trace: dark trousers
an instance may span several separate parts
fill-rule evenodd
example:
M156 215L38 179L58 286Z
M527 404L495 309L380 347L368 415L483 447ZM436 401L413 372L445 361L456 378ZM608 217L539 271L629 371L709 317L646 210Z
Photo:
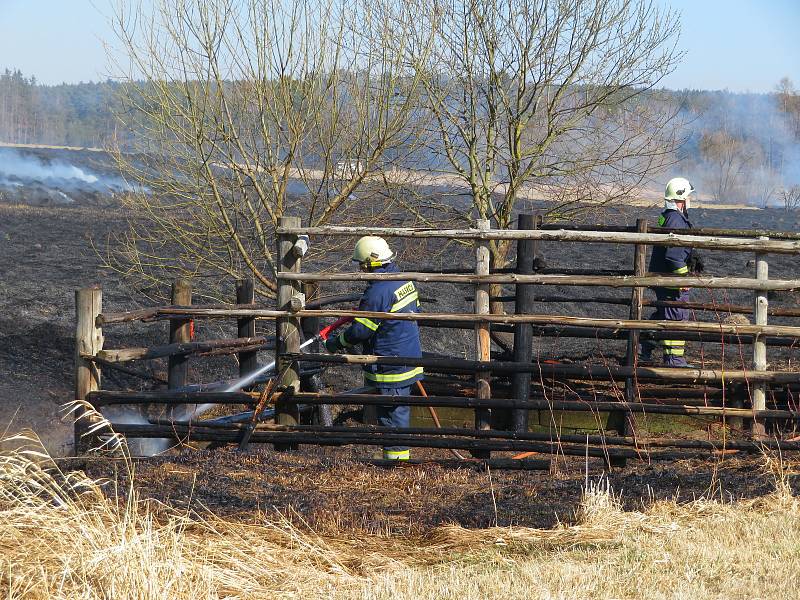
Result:
M393 404L391 405L377 406L377 417L379 425L383 427L391 427L408 428L410 425L410 420L411 410L409 406ZM411 395L411 386L399 388L379 388L378 392L382 395L394 397L406 397ZM390 446L383 449L387 451L404 451L410 449L406 446Z
M651 341L643 343L643 350L648 353L660 346L663 350L664 360L668 363L674 362L678 364L684 363L685 345L685 340L665 340ZM650 320L686 321L689 317L689 312L686 308L666 307L657 307ZM689 301L690 290L658 287L653 289L658 301L672 301L685 302Z

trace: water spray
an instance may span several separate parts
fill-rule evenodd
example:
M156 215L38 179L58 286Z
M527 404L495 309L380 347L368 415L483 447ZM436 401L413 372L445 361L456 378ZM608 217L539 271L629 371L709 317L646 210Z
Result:
M221 391L229 393L237 392L251 384L264 375L269 374L274 375L276 364L276 360L265 365L238 379L231 383ZM302 343L298 348L302 350L321 340L327 340L334 331L344 325L352 321L354 317L343 317L324 328L314 336ZM188 409L178 420L190 420L207 412L216 405L212 403L196 405L193 409Z

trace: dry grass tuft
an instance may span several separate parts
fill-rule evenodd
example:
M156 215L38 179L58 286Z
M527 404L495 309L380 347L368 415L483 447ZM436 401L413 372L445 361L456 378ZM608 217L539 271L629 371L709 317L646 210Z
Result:
M301 533L284 518L256 526L233 524L212 517L202 520L142 502L133 491L122 506L115 503L104 494L101 486L111 484L85 478L79 473L61 472L47 455L36 449L36 439L17 435L18 448L0 457L0 582L7 598L225 598L263 598L276 594L304 596L308 592L321 594L354 579L352 575L323 540Z
M576 515L576 523L572 525L561 525L552 529L541 529L526 527L498 527L472 530L456 526L441 527L434 530L429 542L440 550L455 551L465 553L480 548L503 548L506 552L525 553L535 549L588 547L619 544L632 529L654 532L665 531L669 529L652 522L643 513L623 511L621 500L615 496L607 479L588 483Z

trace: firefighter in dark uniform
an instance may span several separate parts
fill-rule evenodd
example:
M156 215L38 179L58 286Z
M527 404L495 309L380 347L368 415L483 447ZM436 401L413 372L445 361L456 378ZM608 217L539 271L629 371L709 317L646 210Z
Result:
M418 324L414 321L357 317L351 326L337 336L332 336L324 343L329 353L346 352L361 343L363 353L381 356L422 357ZM370 282L361 299L358 309L365 311L406 313L419 311L418 291L412 281L385 281L377 280ZM412 385L423 378L423 367L409 366L365 365L362 370L366 385L376 388L380 394L391 397L396 401L411 394ZM384 239L376 236L364 236L356 242L353 258L364 272L385 273L400 272L393 261L395 256ZM378 421L381 426L407 428L410 424L410 407L398 403L378 407ZM395 446L383 448L383 458L393 460L408 460L411 454L408 447Z
M687 276L691 273L701 273L705 269L702 261L693 249L685 247L674 247L654 246L649 265L649 272L671 276ZM665 188L665 209L659 217L657 226L674 229L691 229L692 225L689 219L690 196L695 189L686 178L678 177L670 180ZM651 362L653 352L657 346L662 346L664 365L674 367L691 367L685 359L685 340L665 340L650 342L643 342L639 361L644 362ZM685 287L676 288L656 287L654 289L658 301L671 301L688 302L690 289ZM650 319L659 320L686 321L689 316L687 308L658 307Z

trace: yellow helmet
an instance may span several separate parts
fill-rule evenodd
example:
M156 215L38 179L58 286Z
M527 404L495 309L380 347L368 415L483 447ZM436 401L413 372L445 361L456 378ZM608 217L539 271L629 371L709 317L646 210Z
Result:
M384 239L377 236L364 236L357 241L355 245L352 260L362 265L370 267L379 267L392 261L395 256Z

